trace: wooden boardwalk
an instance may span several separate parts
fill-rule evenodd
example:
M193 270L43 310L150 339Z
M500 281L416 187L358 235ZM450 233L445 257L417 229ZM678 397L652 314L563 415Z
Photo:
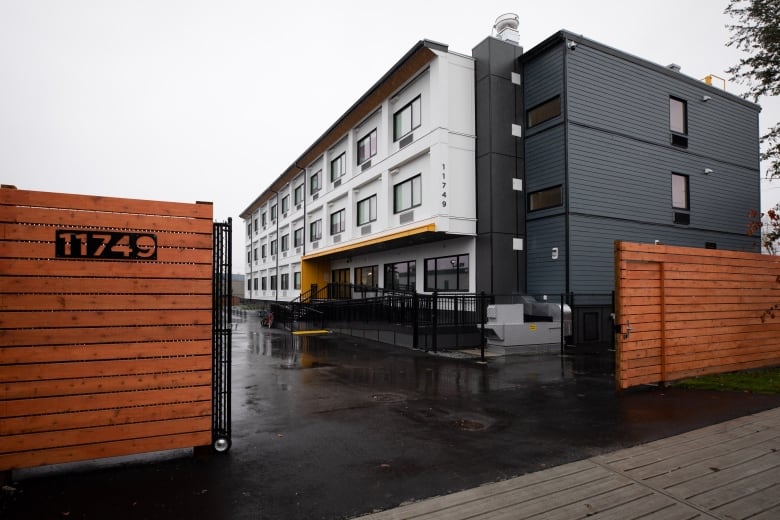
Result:
M546 520L597 519L633 520L743 519L764 520L780 518L780 407L765 412L740 418L658 441L445 496L437 497L362 517L363 520L436 519L542 519Z

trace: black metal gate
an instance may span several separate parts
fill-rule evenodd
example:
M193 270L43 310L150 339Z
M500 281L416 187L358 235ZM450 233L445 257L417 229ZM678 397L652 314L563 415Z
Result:
M227 222L221 223L215 222L213 226L213 276L212 280L213 310L212 333L212 443L215 450L221 452L227 451L231 444L231 345L232 273L232 219L228 218Z

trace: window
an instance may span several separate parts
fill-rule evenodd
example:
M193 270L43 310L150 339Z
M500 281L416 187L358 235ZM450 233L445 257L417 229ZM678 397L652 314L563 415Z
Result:
M262 244L261 247L261 256L264 260L266 258L267 254L267 246L266 244Z
M373 195L362 200L357 203L357 225L359 226L377 220L377 215L376 205L377 203L377 195Z
M294 204L297 205L302 203L303 202L304 192L304 184L300 184L302 185L297 186L294 191Z
M281 275L280 283L281 285L281 290L288 290L289 288L289 273L285 273Z
M562 206L562 187L561 185L550 188L530 193L528 196L528 211L535 211L555 207Z
M267 277L262 277L261 280L261 287L263 291L267 290Z
M358 149L357 154L357 163L361 164L377 154L377 131L375 128L367 135L359 140L357 146Z
M469 275L469 260L468 255L458 255L429 259L425 259L425 291L432 291L441 290L448 291L468 291Z
M310 193L314 193L318 192L321 188L321 176L322 170L318 170L310 179Z
M669 101L670 121L670 130L673 132L685 135L688 131L687 126L687 103L683 100L672 97L671 96Z
M277 288L277 276L275 275L271 275L270 278L270 289L272 290L276 290Z
M263 212L261 216L261 221L264 228L267 224L267 213L265 212Z
M256 217L254 220L254 231L256 235L258 232L258 220Z
M293 273L293 289L296 290L300 290L301 288L301 273L302 272L298 271Z
M672 176L672 204L673 208L677 209L690 210L689 191L689 176L673 173Z
M255 262L257 262L258 258L258 252L257 248L254 248L253 253L253 257Z
M398 213L417 206L421 205L421 175L418 175L398 184L394 185L394 213Z
M355 285L373 288L378 287L378 266L376 265L363 267L355 268L354 275L355 273Z
M310 223L310 239L312 241L321 239L322 235L322 219L319 219Z
M275 205L271 206L271 220L272 222L276 220L277 218L278 213L277 210L277 204L273 204Z
M331 182L336 181L346 173L346 155L347 154L343 153L335 159L331 161L331 173L330 178Z
M345 231L345 209L343 209L334 213L330 217L330 234L333 235Z
M251 291L252 289L252 280L253 279L249 278L247 280L247 290Z
M414 291L416 288L416 262L413 260L389 264L385 264L385 270L384 285L386 289L409 291Z
M250 264L251 264L252 258L252 254L250 250L248 250L247 253L247 263Z
M393 115L393 141L397 141L410 133L421 125L421 99L420 95Z
M303 233L304 229L303 227L299 228L294 231L294 247L299 247L303 245L304 237Z
M529 129L544 122L554 118L561 114L561 109L560 96L555 96L555 97L531 108L527 112L527 125Z
M289 203L290 199L288 194L282 198L282 203L281 201L282 207L282 213L285 214L289 211Z
M253 285L255 292L258 288L258 280L259 279L255 278L253 280Z
M247 236L251 236L252 229L252 225L251 221L247 221Z
M270 243L270 251L271 255L276 255L277 253L277 240L272 240Z
M281 249L283 252L288 250L289 248L289 234L286 234L281 237Z

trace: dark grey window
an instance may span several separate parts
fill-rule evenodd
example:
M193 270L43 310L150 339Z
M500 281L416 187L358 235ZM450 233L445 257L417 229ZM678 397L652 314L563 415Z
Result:
M286 252L289 248L289 234L286 234L281 237L281 250Z
M529 129L537 125L561 115L561 109L560 96L555 96L555 97L531 108L527 112L527 125Z
M395 113L393 117L393 140L397 141L410 133L421 125L421 97L417 96L415 99Z
M277 204L275 204L271 206L270 214L271 212L271 221L275 221L276 220L278 215L278 211Z
M304 191L304 186L305 185L301 184L294 189L294 204L298 205L299 203L300 205L303 201Z
M388 289L395 290L414 291L416 287L416 262L412 260L389 264L385 264L384 288Z
M439 290L448 291L468 291L469 279L469 259L468 255L456 255L451 256L427 259L425 261L425 291L432 291Z
M303 227L296 229L294 232L294 247L299 247L303 245L304 236L303 234L304 228Z
M247 221L247 236L251 236L252 229L252 225L251 221Z
M261 245L261 256L264 260L266 258L267 254L267 246L268 245L265 244Z
M262 277L261 280L261 288L263 291L267 290L267 277Z
M282 198L282 213L285 214L289 211L289 204L290 200L289 195L287 195Z
M253 281L253 285L255 292L258 288L258 279L256 278L255 277Z
M285 273L281 275L281 281L280 279L281 285L281 290L288 290L289 288L289 273Z
M298 271L293 273L293 286L294 290L300 290L301 286L301 273L302 272Z
M561 206L562 204L562 187L561 185L550 188L530 193L528 196L528 211L534 211Z
M272 240L270 243L270 251L271 255L276 255L277 253L277 240Z
M377 154L377 131L375 128L367 135L359 140L357 144L358 151L357 152L357 163L360 164Z
M267 213L265 212L263 212L261 216L261 221L263 226L265 227L267 224Z
M270 289L272 290L276 290L277 288L277 276L275 275L271 275L270 278Z
M355 268L355 285L374 288L378 287L378 268L377 264L372 266L361 267Z
M685 135L688 133L687 122L687 105L686 101L672 97L671 96L669 101L670 123L670 130L676 133Z

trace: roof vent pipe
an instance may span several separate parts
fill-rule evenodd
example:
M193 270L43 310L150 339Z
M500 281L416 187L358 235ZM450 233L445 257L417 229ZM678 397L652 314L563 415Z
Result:
M498 38L504 41L518 45L520 41L518 28L519 26L519 18L517 14L511 13L507 13L498 17L495 22L493 28Z

